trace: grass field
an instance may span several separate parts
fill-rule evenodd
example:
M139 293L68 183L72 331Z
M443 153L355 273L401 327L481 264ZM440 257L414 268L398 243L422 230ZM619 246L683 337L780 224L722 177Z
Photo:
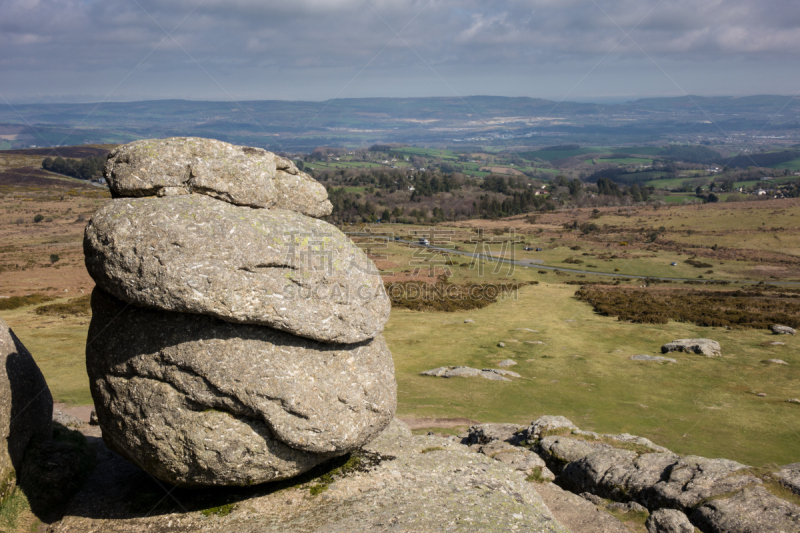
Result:
M800 171L800 159L796 159L794 160L778 164L773 166L772 168L781 169L788 169L794 171Z
M800 396L800 356L793 338L783 347L763 347L762 343L775 339L768 331L729 331L676 323L656 326L630 324L594 314L589 306L572 299L576 287L553 284L522 288L518 301L508 300L477 311L441 314L394 310L385 334L394 355L398 385L399 415L413 417L464 417L481 421L505 421L525 424L542 414L561 414L573 420L582 429L615 433L626 432L644 436L677 452L729 458L755 465L796 462L800 406L785 402L789 398ZM724 357L711 359L695 355L676 354L677 364L640 363L628 359L634 354L657 354L662 343L684 337L712 337L721 343ZM519 363L511 369L524 376L509 383L470 379L441 379L419 376L419 372L440 366L465 365L478 368L495 367L499 361L510 358ZM767 365L762 360L777 357L786 360L790 366ZM524 341L541 341L546 345L529 344ZM764 398L756 396L760 391L768 395ZM496 347L501 340L507 348Z
M653 159L629 158L601 158L597 160L608 163L616 163L622 165L637 165L648 166L653 164Z

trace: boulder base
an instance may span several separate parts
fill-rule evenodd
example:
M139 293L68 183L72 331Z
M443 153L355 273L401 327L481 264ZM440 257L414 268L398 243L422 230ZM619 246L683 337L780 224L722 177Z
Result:
M358 344L338 345L319 343L263 327L229 323L206 316L150 310L127 305L96 288L92 296L93 314L87 346L87 368L99 423L108 446L165 481L190 485L243 485L292 477L331 457L362 447L391 421L397 404L392 357L382 337Z

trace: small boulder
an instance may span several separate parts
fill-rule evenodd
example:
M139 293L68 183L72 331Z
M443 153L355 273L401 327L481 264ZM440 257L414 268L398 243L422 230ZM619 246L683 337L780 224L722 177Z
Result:
M474 325L475 321L471 319L468 319L464 320L464 323L473 323Z
M501 341L502 342L500 342L496 345L501 348L503 348L507 345L505 343Z
M788 334L789 335L796 335L796 330L788 326L780 325L778 324L774 324L769 327L773 334L778 335Z
M650 514L646 522L647 533L694 533L695 529L685 514L680 511L673 509L659 509Z
M517 365L516 361L509 359L507 359L497 363L497 366L502 367L508 367Z
M781 365L788 365L788 363L780 359L768 359L764 361L765 363Z
M794 398L787 400L787 403L800 404L800 399L798 398Z
M721 349L718 342L710 339L699 338L701 339L679 339L666 344L661 347L662 353L667 353L677 351L704 355L707 357L715 357L721 355Z
M531 443L542 438L548 432L561 429L573 431L579 429L571 421L562 416L551 416L547 415L539 418L531 423L524 433L525 438Z

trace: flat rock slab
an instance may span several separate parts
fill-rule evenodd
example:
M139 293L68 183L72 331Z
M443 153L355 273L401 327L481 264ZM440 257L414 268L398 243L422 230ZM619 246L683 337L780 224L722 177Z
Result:
M99 421L109 446L166 482L198 485L255 483L293 476L332 456L343 454L363 446L391 421L396 407L396 389L391 354L382 336L367 342L348 345L319 343L264 327L234 324L205 316L150 310L127 305L95 289L92 298L93 314L87 344L87 369Z
M517 365L517 362L511 359L507 359L497 363L497 366L502 367L508 367Z
M709 357L721 356L721 349L718 342L710 339L679 339L666 344L661 347L662 353L666 353L676 351L699 354Z
M788 365L788 363L780 359L768 359L764 361L765 363L781 365Z
M630 529L619 520L606 512L599 509L594 504L575 494L564 490L552 482L536 485L537 491L547 506L559 522L576 533L631 533Z
M656 362L661 362L678 363L675 359L671 358L667 358L662 356L652 356L644 354L642 355L635 355L628 358L635 361Z
M84 238L84 250L87 269L99 287L120 299L144 307L208 315L232 322L265 325L315 340L343 343L361 342L380 334L389 315L391 305L378 272L366 255L341 232L330 224L289 211L277 209L259 210L236 206L204 196L193 195L165 199L145 198L115 200L96 213L87 226Z
M464 366L454 366L450 367L441 367L422 372L419 375L446 378L471 377L480 377L491 380L500 381L511 381L504 376L520 377L520 375L513 372L496 369L485 369L481 370Z
M321 494L311 495L309 490L318 480L309 484L270 490L270 485L240 490L232 500L222 499L207 506L233 501L233 509L225 516L205 516L186 499L205 496L205 492L177 490L171 494L191 510L158 511L145 515L149 508L131 510L131 503L141 498L142 475L108 453L101 453L101 462L86 487L71 503L64 519L50 526L53 532L100 531L111 533L138 533L142 531L176 531L194 533L279 533L317 533L439 532L503 532L511 530L528 533L565 533L569 532L552 514L537 492L539 485L525 481L525 475L502 463L472 452L468 447L438 437L420 436L409 437L390 430L367 446L364 451L377 459L377 464L337 479ZM155 502L168 492L156 488Z
M315 217L328 216L332 210L325 188L310 176L298 170L291 161L259 148L237 146L217 140L189 137L143 140L120 146L110 153L105 168L105 176L114 197L169 196L196 193L206 195L238 205L262 208L282 208Z

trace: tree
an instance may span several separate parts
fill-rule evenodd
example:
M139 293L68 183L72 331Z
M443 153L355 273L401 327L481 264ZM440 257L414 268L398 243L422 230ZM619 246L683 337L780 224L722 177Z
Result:
M33 218L34 223L38 223L44 220L44 216L40 214L38 214Z
M391 214L388 208L385 208L381 216L381 221L384 222L389 222L391 217Z

